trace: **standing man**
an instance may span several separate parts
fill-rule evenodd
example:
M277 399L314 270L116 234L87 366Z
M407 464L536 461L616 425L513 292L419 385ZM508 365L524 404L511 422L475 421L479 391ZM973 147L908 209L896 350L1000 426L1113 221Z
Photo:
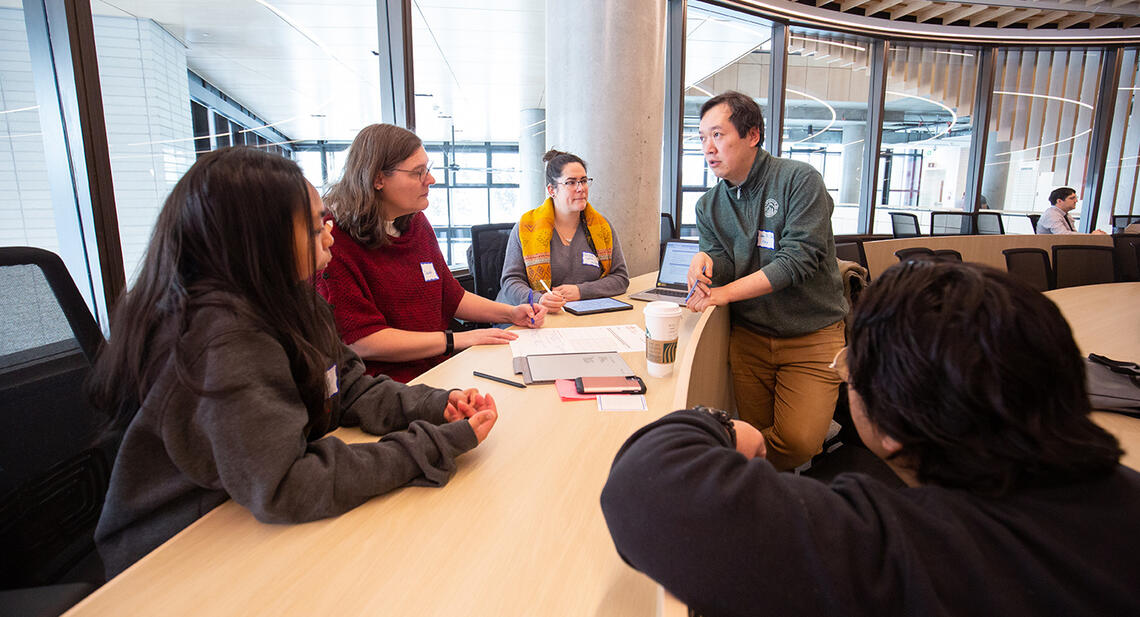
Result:
M831 217L834 206L820 174L806 163L773 157L759 147L765 133L758 103L742 93L730 91L709 99L702 107L699 133L707 165L721 181L700 198L696 206L701 251L693 258L688 274L689 283L698 285L687 306L694 311L729 304L731 312L730 362L740 417L762 431L767 443L769 461L780 470L794 469L819 453L834 411L840 381L827 366L845 342L843 318L848 311L836 259Z
M1053 190L1048 197L1050 205L1039 218L1036 229L1036 234L1076 234L1075 225L1069 214L1076 206L1079 199L1076 190L1070 187L1061 187ZM1094 229L1093 234L1105 235L1103 231Z

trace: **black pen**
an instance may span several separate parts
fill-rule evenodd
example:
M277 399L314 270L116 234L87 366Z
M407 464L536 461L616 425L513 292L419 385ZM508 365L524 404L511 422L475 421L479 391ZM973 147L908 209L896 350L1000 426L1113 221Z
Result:
M474 376L487 379L518 388L527 388L524 384L511 380L493 375L488 374L477 371L473 371Z

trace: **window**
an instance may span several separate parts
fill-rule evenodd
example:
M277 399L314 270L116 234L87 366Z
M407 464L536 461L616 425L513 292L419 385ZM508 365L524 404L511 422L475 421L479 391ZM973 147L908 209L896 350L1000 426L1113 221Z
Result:
M1099 228L1109 231L1111 227L1121 228L1131 222L1140 221L1140 206L1136 205L1136 197L1140 180L1140 109L1136 96L1140 86L1140 67L1137 48L1122 49L1122 66L1113 115L1113 123L1109 138L1104 187L1101 195Z

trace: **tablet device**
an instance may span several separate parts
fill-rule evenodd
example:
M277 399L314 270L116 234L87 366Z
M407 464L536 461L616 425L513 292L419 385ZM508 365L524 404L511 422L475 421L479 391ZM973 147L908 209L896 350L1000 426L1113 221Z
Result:
M564 305L564 309L571 314L580 315L627 310L632 309L632 305L612 298L600 298L595 299L566 302Z

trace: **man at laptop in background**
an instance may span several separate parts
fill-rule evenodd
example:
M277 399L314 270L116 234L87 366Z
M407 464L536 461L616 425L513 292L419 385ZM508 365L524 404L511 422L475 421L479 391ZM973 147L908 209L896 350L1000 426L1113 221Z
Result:
M792 470L820 452L834 411L840 381L828 365L845 343L843 316L848 311L837 264L831 218L834 205L820 174L806 163L774 157L760 148L764 135L763 117L757 103L742 93L730 91L709 99L702 107L699 134L706 163L720 181L697 201L696 211L701 251L694 256L688 271L688 283L697 282L697 288L687 305L692 311L729 304L731 313L730 358L737 408L742 419L762 430L767 443L768 460L779 469Z

